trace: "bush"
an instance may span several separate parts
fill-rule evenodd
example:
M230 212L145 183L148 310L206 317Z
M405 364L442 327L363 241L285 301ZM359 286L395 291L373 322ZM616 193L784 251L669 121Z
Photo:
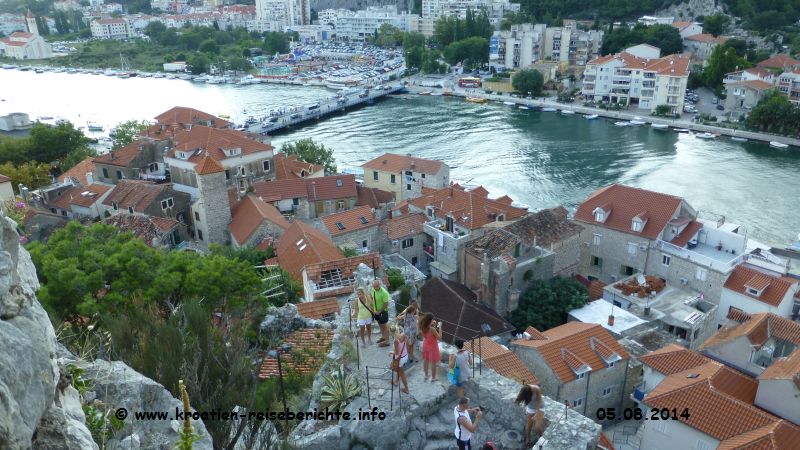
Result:
M386 271L387 276L389 283L391 291L397 291L400 287L404 285L405 281L401 271L396 268L391 268Z

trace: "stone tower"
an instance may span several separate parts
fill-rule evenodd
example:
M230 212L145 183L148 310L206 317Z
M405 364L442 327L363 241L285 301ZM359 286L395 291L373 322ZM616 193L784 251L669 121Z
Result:
M216 243L223 245L230 243L230 235L228 228L231 221L231 214L224 168L219 162L207 155L206 155L195 167L199 195L192 207L196 233L195 237L204 244Z
M35 16L28 9L26 16L26 20L27 24L28 32L33 34L35 35L39 35L39 32Z

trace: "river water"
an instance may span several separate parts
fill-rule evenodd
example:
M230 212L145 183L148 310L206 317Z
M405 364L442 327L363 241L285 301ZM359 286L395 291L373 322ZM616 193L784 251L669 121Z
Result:
M451 167L451 179L483 184L493 197L505 194L535 209L562 204L572 209L597 187L616 182L681 196L703 213L724 215L728 221L742 224L750 237L772 243L789 243L800 233L800 149L779 150L760 143L738 143L722 137L710 141L668 131L653 130L647 126L618 128L609 120L586 121L580 115L564 116L553 113L520 110L500 104L484 105L469 104L458 98L410 96L381 100L374 104L275 135L273 145L309 136L333 149L339 167L354 167L387 151L443 160ZM307 104L334 94L323 88L263 84L247 86L197 84L188 81L146 78L119 79L102 75L24 72L0 69L0 114L15 111L28 112L32 119L42 116L65 117L80 127L95 121L108 128L129 119L149 119L175 105L192 107L217 115L226 114L236 123L251 115L257 116L276 107Z

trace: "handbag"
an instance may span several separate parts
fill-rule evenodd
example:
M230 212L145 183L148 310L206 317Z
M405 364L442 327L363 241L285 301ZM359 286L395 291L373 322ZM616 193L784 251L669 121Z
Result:
M460 368L456 365L455 367L448 370L448 372L447 377L451 384L453 385L457 385L459 380L460 372Z
M385 310L378 313L373 313L373 319L377 321L379 324L388 322L388 311ZM376 309L377 309L377 305L373 295L373 300L375 308Z

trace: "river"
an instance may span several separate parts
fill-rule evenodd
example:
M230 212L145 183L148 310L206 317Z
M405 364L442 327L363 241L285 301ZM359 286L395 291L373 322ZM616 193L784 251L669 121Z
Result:
M356 166L387 151L443 160L451 167L451 179L483 184L493 197L505 194L535 209L562 204L572 209L597 187L617 182L683 197L694 207L704 213L724 215L728 221L742 224L749 236L762 241L779 244L794 241L800 231L800 149L779 150L760 143L738 143L722 137L710 141L645 126L620 128L603 119L588 121L579 115L564 116L553 113L520 110L500 104L475 105L456 98L411 96L381 100L375 104L274 135L273 145L309 136L333 149L339 167ZM66 117L78 126L97 121L108 129L119 122L132 119L149 119L173 106L190 106L212 114L227 114L236 122L280 106L303 105L333 94L324 88L261 84L246 86L196 84L188 81L145 78L119 79L102 75L24 72L0 69L0 114L17 111L29 113L32 119L41 116Z

